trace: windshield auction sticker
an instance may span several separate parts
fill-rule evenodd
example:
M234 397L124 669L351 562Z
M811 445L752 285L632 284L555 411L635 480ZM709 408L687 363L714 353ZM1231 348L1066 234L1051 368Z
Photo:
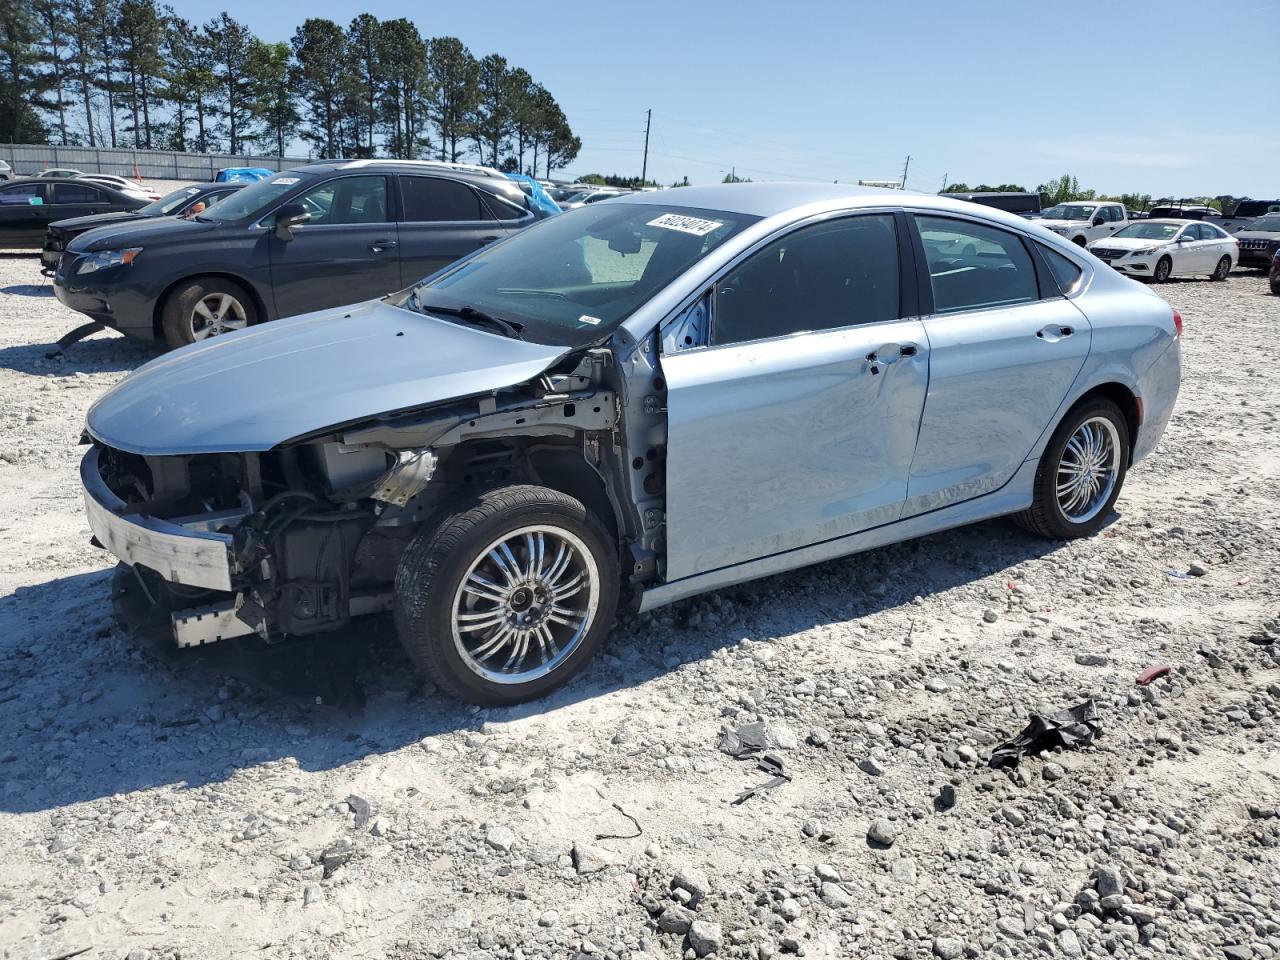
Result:
M647 225L686 233L701 237L705 236L722 226L722 222L674 214L665 214L649 222Z
M598 325L603 321L599 318L588 315L581 315L578 321L581 324L589 325L593 326Z
M299 178L293 177L277 177L272 179L272 183L279 185L292 185L299 182Z

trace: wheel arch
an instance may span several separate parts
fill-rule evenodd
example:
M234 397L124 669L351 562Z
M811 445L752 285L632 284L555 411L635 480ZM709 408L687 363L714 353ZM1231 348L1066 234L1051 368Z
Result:
M1109 400L1115 404L1124 415L1129 436L1128 451L1128 466L1132 465L1133 453L1137 446L1138 437L1142 424L1142 406L1140 398L1125 384L1115 381L1108 381L1094 386L1083 393L1065 410L1054 426L1054 430L1076 409L1086 403L1099 398Z
M202 278L216 278L235 283L246 291L252 300L261 322L271 319L264 299L256 286L244 277L233 272L217 270L210 270L186 275L172 281L163 289L155 301L152 313L152 326L153 336L158 340L163 340L163 311L170 297L183 285Z

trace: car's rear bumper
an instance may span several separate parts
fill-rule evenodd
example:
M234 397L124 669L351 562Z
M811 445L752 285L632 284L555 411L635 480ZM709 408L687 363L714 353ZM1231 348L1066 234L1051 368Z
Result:
M210 518L192 518L186 523L163 520L136 513L109 488L100 471L100 449L96 446L89 449L81 463L81 477L89 526L101 545L126 564L144 566L171 583L230 592L235 568L232 535L211 530ZM234 522L235 517L219 517L222 522Z

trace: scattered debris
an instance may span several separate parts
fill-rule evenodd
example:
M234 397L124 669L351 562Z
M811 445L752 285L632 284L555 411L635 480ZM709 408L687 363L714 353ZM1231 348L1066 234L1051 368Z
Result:
M759 792L773 790L792 779L791 775L785 771L783 761L776 754L765 754L757 758L757 768L771 775L771 779L763 783L750 788L740 793L731 803L735 805L741 804Z
M345 801L348 806L354 815L354 827L361 830L371 817L371 806L367 800L353 794L346 797Z
M1135 683L1140 686L1147 686L1155 680L1166 675L1170 674L1172 669L1171 665L1163 664L1150 666L1143 670L1135 679Z
M1058 713L1051 717L1033 714L1027 727L1016 737L1002 744L992 751L989 763L991 768L1015 767L1024 755L1034 754L1061 747L1069 749L1088 746L1101 731L1095 702L1091 699L1081 704Z
M634 825L636 832L633 834L619 835L621 834L596 834L595 840L616 839L633 839L643 835L643 830L638 821L635 817L629 814L617 803L612 803L611 806L629 820Z
M765 750L767 746L765 725L763 721L757 721L724 731L719 746L719 750L737 759L753 756Z

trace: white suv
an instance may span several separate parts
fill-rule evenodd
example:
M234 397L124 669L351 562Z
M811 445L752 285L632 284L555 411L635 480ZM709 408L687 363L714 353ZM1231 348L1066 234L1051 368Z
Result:
M1122 204L1110 202L1082 202L1060 203L1044 211L1040 222L1047 228L1081 246L1111 235L1128 225L1126 210Z

